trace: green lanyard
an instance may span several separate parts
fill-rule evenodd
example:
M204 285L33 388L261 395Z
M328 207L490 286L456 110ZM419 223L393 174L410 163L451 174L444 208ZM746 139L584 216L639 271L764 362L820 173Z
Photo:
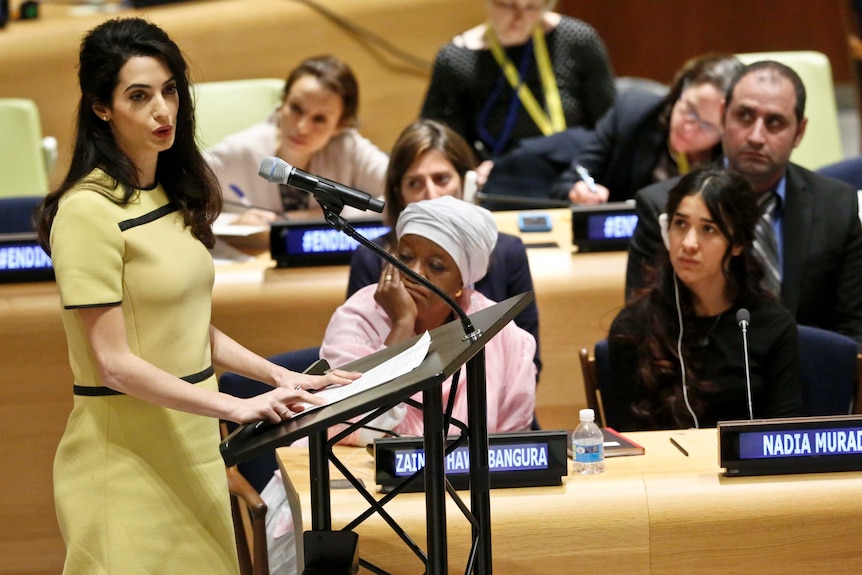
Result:
M537 25L532 34L535 54L546 103L550 116L543 110L527 85L522 80L518 71L506 54L493 31L489 23L486 27L486 39L497 62L511 86L516 92L521 102L541 132L547 136L567 129L558 87L553 69L550 60L544 34L541 25Z

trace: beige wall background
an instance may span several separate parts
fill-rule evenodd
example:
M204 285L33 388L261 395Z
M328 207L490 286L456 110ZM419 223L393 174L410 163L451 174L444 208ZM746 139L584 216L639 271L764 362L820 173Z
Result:
M430 65L439 47L458 33L482 21L485 0L257 0L214 0L177 3L144 10L71 15L70 3L42 2L42 17L36 21L12 21L0 33L0 97L22 97L34 100L39 107L44 134L58 138L60 159L51 179L56 186L67 169L78 97L76 71L78 46L83 35L103 20L121 15L142 15L164 28L185 52L190 63L192 80L198 82L267 77L283 78L304 57L328 53L345 60L352 67L360 83L360 119L362 132L384 150L388 150L403 127L417 117L431 71L420 64ZM421 62L418 67L384 48L374 35ZM329 16L314 8L319 5Z

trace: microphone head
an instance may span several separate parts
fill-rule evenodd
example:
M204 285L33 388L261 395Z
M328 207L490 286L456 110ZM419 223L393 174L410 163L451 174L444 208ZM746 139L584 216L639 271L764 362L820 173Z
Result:
M265 179L274 183L286 183L289 175L293 168L292 166L280 158L268 156L262 159L259 165L258 174Z
M745 308L740 308L736 314L736 321L741 327L743 324L748 325L750 322L750 312Z

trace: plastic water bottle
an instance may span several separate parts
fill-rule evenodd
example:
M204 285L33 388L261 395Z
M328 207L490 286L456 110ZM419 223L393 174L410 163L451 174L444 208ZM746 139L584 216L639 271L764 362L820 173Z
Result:
M572 440L572 447L574 466L575 474L596 474L604 472L603 434L601 430L595 423L594 409L582 409L579 413L580 423L573 433Z

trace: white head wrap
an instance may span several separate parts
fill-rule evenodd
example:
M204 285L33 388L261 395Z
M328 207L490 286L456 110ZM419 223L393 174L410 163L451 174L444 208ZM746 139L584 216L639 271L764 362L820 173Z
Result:
M439 198L410 203L400 215L396 224L396 235L398 239L407 234L413 234L429 239L441 247L452 257L460 272L463 285L471 285L486 275L491 253L496 245L498 231L493 215L486 209L450 196L444 196Z

